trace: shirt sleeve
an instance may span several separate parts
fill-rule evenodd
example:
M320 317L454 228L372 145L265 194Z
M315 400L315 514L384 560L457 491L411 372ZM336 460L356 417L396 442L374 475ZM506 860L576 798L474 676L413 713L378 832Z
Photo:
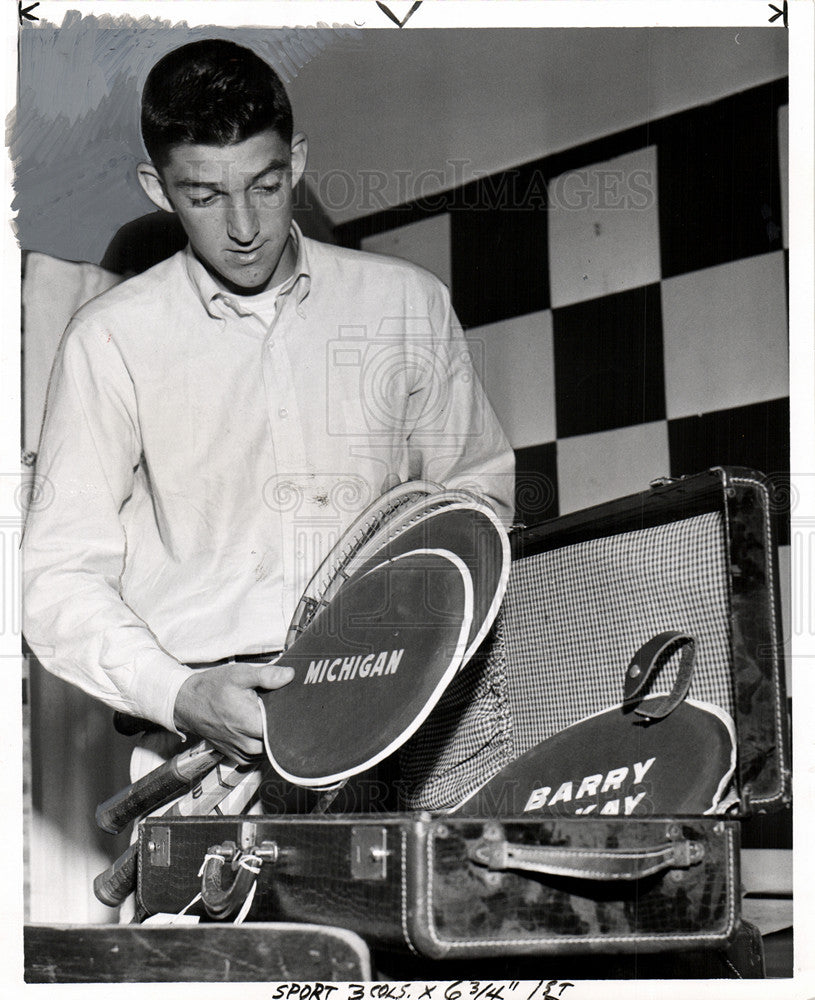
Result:
M468 342L454 313L447 288L439 282L429 301L431 345L414 346L415 356L422 359L416 367L418 376L409 400L409 461L411 478L422 478L437 482L448 488L462 488L475 492L489 500L506 527L511 525L514 512L514 453L485 394L474 363L477 346Z
M175 732L173 713L177 692L191 672L163 649L149 628L123 601L120 583L125 564L127 541L119 514L131 494L141 451L135 392L125 364L112 337L88 320L74 319L62 339L52 371L36 468L42 502L30 505L22 542L24 636L44 667L116 709L147 718Z

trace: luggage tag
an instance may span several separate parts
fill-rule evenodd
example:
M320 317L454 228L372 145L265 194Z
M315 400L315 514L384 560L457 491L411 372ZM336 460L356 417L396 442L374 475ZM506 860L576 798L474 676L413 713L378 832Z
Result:
M654 637L637 651L626 671L622 703L581 720L540 743L501 770L453 810L458 814L488 816L610 816L699 815L723 812L731 803L730 797L724 798L736 766L736 734L732 718L718 706L687 698L695 659L695 639L675 630ZM678 673L669 695L643 698L643 693L666 659L666 654L681 649Z

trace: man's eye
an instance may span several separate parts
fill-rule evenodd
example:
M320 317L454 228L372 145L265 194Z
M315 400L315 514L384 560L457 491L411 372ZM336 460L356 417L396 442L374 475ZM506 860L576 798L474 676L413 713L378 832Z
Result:
M260 186L258 190L263 193L267 193L272 194L279 192L281 188L281 183L278 183L267 185Z
M190 198L191 205L198 207L204 207L214 203L217 198L217 194L212 194L198 198Z

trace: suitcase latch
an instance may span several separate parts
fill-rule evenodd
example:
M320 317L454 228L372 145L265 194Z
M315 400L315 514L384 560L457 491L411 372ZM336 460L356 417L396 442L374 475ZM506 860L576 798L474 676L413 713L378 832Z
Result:
M385 827L371 826L357 826L351 828L351 879L356 880L385 880L387 875L387 859L393 852L387 849L387 832Z
M150 828L147 849L151 867L161 867L165 868L170 867L170 828L167 826L154 826Z

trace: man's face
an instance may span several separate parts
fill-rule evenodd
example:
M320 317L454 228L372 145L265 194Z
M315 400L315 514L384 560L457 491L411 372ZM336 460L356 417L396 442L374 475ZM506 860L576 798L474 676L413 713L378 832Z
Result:
M290 147L272 128L240 142L226 146L183 144L173 147L167 164L158 171L169 206L176 212L197 256L224 287L247 294L260 291L287 278L294 263L292 250L287 245L292 215L292 189L305 164L305 140L297 136Z

